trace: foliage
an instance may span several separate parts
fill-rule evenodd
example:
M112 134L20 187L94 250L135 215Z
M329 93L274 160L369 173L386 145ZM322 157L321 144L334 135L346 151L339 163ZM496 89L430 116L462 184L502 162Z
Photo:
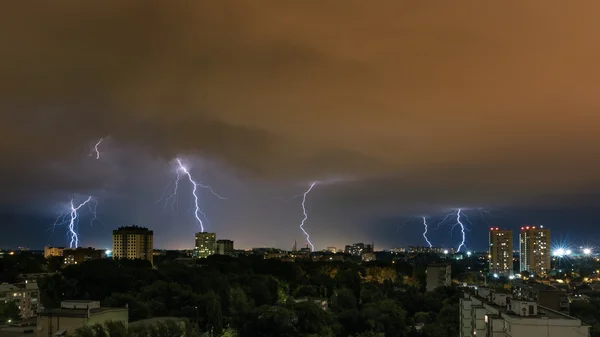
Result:
M458 334L458 303L460 295L456 288L439 288L431 292L424 292L423 275L424 269L419 265L412 267L400 261L376 262L360 265L355 263L298 261L294 263L250 257L211 257L197 261L191 266L175 263L166 256L154 269L145 261L110 260L90 261L64 268L58 273L39 280L41 303L47 307L56 307L65 299L87 299L100 300L104 306L128 307L131 321L155 317L177 317L188 319L185 328L169 321L149 327L136 327L125 330L119 322L79 329L77 337L159 337L200 336L202 332L213 336L242 337L266 336L289 337L345 336L364 337L403 337L418 334L413 325L424 324L422 335L426 337L442 337ZM323 310L321 305L307 299L322 298L329 304L329 310Z
M13 301L1 301L0 304L0 325L5 323L10 320L16 320L20 318L20 311L17 304Z

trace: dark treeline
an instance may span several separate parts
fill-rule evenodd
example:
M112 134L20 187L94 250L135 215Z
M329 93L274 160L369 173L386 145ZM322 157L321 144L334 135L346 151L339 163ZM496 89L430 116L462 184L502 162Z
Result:
M429 336L444 337L458 335L458 305L459 293L454 287L440 288L432 292L424 292L425 268L415 268L405 263L373 263L362 265L353 263L307 262L290 263L253 257L232 258L224 256L213 256L192 266L167 261L160 263L153 269L146 261L125 261L99 260L66 267L61 272L39 280L41 302L46 307L57 307L63 299L81 299L100 300L104 306L129 306L131 321L154 317L181 317L198 325L201 331L212 331L215 336L345 336ZM323 310L323 304L327 304L329 310Z

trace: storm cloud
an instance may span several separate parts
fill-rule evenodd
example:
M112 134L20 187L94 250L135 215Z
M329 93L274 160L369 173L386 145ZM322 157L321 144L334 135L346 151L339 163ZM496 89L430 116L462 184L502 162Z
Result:
M600 94L600 68L599 3L587 1L566 6L560 1L511 1L498 3L431 1L426 4L404 1L343 1L294 2L270 1L199 1L187 2L135 1L6 3L0 13L0 144L2 200L29 198L35 192L87 190L106 188L102 170L86 167L87 175L75 177L64 165L77 162L97 138L109 136L115 145L148 151L150 158L168 161L180 153L223 161L246 180L295 182L349 175L356 179L331 191L331 203L377 204L384 208L426 209L428 204L450 206L554 202L597 191L600 165Z

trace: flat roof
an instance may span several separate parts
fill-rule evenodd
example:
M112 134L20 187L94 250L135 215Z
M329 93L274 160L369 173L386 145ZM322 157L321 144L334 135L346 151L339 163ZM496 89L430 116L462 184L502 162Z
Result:
M51 309L47 309L39 313L40 316L50 316L73 317L88 317L88 309L74 309L56 308ZM128 309L126 308L103 307L99 308L89 309L90 315L94 315L110 311L128 311Z
M547 317L550 319L557 319L580 320L576 318L545 307L541 306L534 301L515 299L511 298L510 300L517 301L528 302L537 304L538 311L538 315L521 316L511 311L508 311L506 306L500 306L486 298L476 295L471 295L481 301L483 304L487 305L496 309L500 312L508 316L512 317L516 317L526 319L539 319L543 317Z

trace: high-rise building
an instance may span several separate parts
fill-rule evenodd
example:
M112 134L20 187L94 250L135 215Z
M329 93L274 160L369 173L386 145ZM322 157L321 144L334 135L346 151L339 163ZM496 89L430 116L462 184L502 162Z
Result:
M113 258L118 259L140 259L147 260L153 263L153 231L143 227L133 226L125 226L113 231L112 246L112 250Z
M216 242L216 234L207 232L198 232L195 236L195 246L194 253L197 258L205 258L209 256L214 255L216 252L217 247Z
M513 234L511 230L501 230L498 228L490 228L489 237L489 273L494 274L508 276L513 275Z
M519 240L520 244L520 270L528 272L535 275L544 275L548 273L551 267L551 254L550 231L549 229L537 228L534 226L525 226L521 228Z
M220 239L222 240L217 240L217 249L216 253L220 255L229 255L233 253L234 251L234 243L232 240L228 240Z

